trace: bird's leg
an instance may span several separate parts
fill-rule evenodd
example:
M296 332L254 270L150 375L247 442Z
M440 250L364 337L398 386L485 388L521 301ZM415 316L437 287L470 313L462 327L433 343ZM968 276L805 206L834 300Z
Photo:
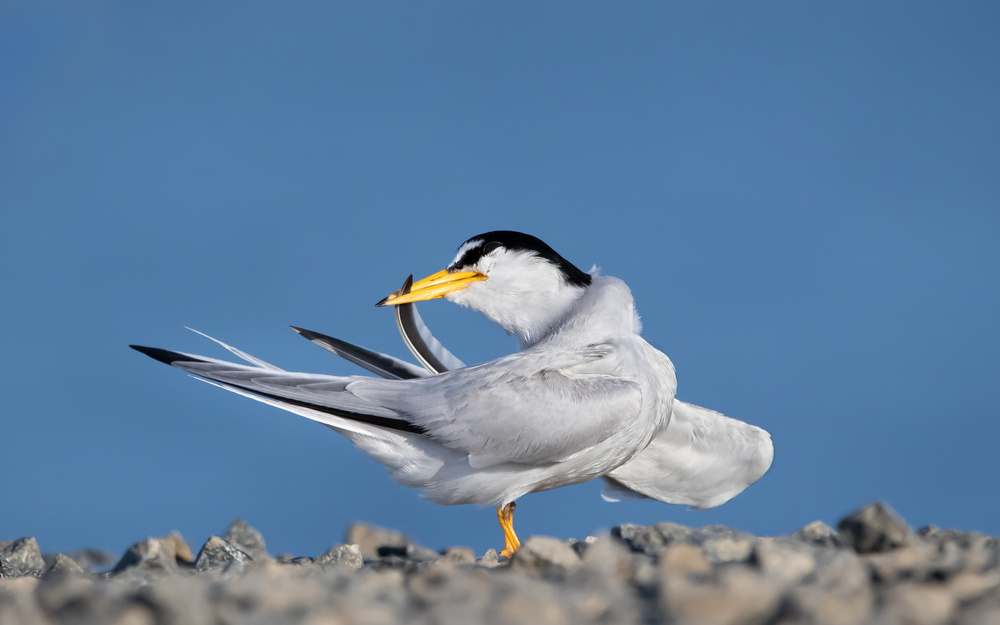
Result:
M509 560L513 554L520 546L520 542L513 528L513 513L516 507L514 501L507 504L498 506L497 511L498 520L505 534L505 546L499 556L507 558Z

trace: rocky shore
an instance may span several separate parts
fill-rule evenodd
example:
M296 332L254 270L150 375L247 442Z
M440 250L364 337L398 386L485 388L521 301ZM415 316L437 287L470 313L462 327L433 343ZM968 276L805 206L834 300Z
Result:
M95 550L43 555L34 537L0 542L0 623L34 625L55 623L136 625L173 624L181 625L295 623L314 625L421 623L431 624L526 623L545 625L660 623L701 624L1000 624L1000 539L928 526L914 532L885 505L873 504L841 520L836 530L818 521L787 537L758 537L721 526L691 528L667 522L651 526L621 525L605 536L566 541L545 537L528 538L510 562L499 562L493 549L479 556L459 546L439 553L420 546L397 533L357 524L349 528L345 541L317 557L270 556L260 533L237 519L222 536L211 536L195 555L180 534L135 543L118 560Z

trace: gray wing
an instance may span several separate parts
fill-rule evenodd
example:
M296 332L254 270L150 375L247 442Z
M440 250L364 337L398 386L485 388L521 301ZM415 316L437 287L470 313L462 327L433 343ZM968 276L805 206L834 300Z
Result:
M614 501L628 496L652 498L669 503L683 504L702 509L721 505L758 480L769 468L773 458L773 446L769 435L765 430L710 410L689 404L675 399L671 418L667 427L656 435L648 446L637 456L609 473L606 479L605 499Z
M615 360L612 348L605 346L596 346L582 352L549 353L521 352L481 365L404 383L366 378L350 384L347 389L357 396L402 415L432 438L446 446L469 454L471 466L478 468L506 462L542 464L560 461L596 445L626 427L638 417L641 409L641 393L638 384L613 375L600 373L603 359Z
M297 327L291 326L297 333L327 350L381 377L389 379L410 379L429 375L428 371L397 358L370 350L327 335Z
M146 355L237 392L253 395L343 431L368 432L371 427L424 436L449 449L468 455L473 469L507 462L534 464L556 462L597 445L635 420L641 408L641 394L637 384L609 375L600 375L603 359L614 357L610 348L597 346L581 352L548 353L521 352L486 364L426 378L398 380L286 372L276 368L232 363L212 358L148 347L132 346Z

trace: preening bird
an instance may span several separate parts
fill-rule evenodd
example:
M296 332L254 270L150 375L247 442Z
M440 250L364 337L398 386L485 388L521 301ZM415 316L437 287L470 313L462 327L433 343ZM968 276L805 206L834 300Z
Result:
M382 377L339 376L287 372L218 341L248 364L141 346L131 347L215 385L318 421L340 433L387 468L397 483L418 488L435 503L494 505L506 538L502 556L510 557L520 544L513 528L514 503L520 496L603 477L606 498L643 497L700 508L719 506L760 478L770 466L773 450L769 434L762 429L676 399L676 377L671 360L640 337L640 324L629 288L620 279L580 270L536 237L516 232L494 231L467 239L447 268L390 294L376 306L396 306L400 332L424 368L314 332L295 328L300 334ZM438 343L419 319L412 303L440 297L482 313L518 339L519 352L467 368Z

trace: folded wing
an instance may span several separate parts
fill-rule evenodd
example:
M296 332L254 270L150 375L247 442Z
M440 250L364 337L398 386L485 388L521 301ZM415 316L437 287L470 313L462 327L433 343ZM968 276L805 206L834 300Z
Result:
M713 411L680 401L675 399L672 416L669 423L637 457L606 475L605 499L613 501L628 497L646 497L670 503L687 505L699 509L711 508L726 502L759 479L769 468L773 458L773 446L769 434L764 430Z

